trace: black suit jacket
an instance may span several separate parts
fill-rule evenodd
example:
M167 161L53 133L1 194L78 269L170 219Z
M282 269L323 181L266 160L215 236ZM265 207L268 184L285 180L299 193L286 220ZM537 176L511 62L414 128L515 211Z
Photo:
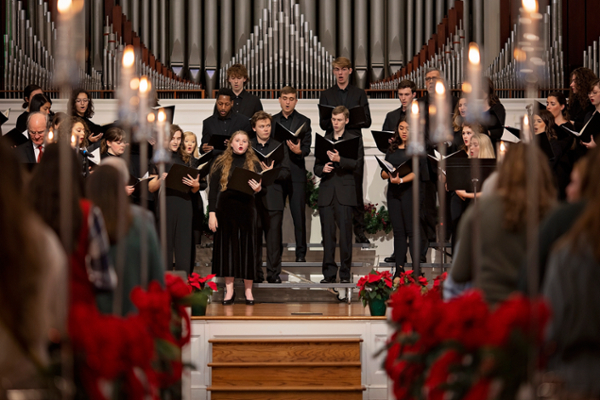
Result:
M311 120L307 117L295 111L290 116L291 120L291 131L294 132L303 124L305 124L304 130L304 136L300 144L301 154L296 154L292 152L285 143L286 152L290 161L289 167L292 182L298 182L302 183L306 182L306 174L305 157L309 155L311 146L312 136ZM280 113L273 115L273 126L277 123L281 123L284 119L281 111Z
M371 125L371 118L367 95L365 91L352 85L347 85L347 95L345 103L343 101L337 84L322 92L320 97L319 104L335 106L343 105L349 109L359 105L364 107L366 118L366 123L361 126L356 126L346 125L346 131L355 133L361 137L361 128L369 128ZM326 118L327 119L320 119L320 127L328 133L332 133L333 129L330 119Z
M261 191L255 196L256 201L260 201L266 210L275 211L283 211L285 205L283 191L283 186L290 178L290 162L286 152L284 152L284 157L283 161L279 163L275 163L274 168L280 167L281 169L275 182L271 185L263 186ZM268 153L275 149L280 143L276 139L271 138L265 147L264 152ZM251 140L251 147L258 148L258 141L256 137Z
M359 141L359 148L357 160L341 157L339 162L333 163L334 169L331 173L324 173L323 168L328 160L315 159L314 171L315 175L321 178L319 187L318 206L327 206L331 204L334 197L334 192L337 200L340 204L347 206L358 206L354 173L359 166L363 165L364 157L364 148L361 138ZM342 139L358 136L351 132L347 131L342 135ZM333 133L326 133L325 138L333 140Z
M395 132L401 119L405 117L406 113L405 111L402 111L402 106L386 114L386 117L382 129L384 131L390 131Z
M244 89L239 96L235 96L232 100L233 102L232 113L236 114L240 114L246 116L250 119L257 111L263 110L262 104L259 98L255 95L248 92ZM216 114L217 113L216 104L213 112Z
M16 147L15 150L18 158L21 163L37 163L35 156L33 145L30 139L28 141Z
M249 119L243 115L237 114L231 111L225 119L220 119L217 113L214 114L203 121L202 139L201 141L200 148L204 144L209 142L210 139L213 134L218 134L230 136L235 132L239 130L243 130L252 136L252 131ZM222 151L215 151L215 156L220 154Z

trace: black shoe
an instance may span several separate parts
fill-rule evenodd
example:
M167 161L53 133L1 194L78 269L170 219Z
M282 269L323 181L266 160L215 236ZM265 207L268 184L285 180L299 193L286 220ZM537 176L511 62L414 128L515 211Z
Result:
M306 262L305 256L297 256L296 258L296 262Z
M264 281L264 279L256 278L253 281L253 283L263 283Z
M355 241L356 243L360 243L369 244L370 242L368 238L363 234L365 233L355 234Z
M342 279L341 278L340 283L352 283L352 280L350 279Z
M268 283L272 283L277 284L282 283L282 282L279 276L275 277L277 278L268 279Z
M254 306L253 305L255 304L255 300L254 299L250 300L246 299L245 301L246 305Z
M384 258L384 262L387 263L395 263L395 256L392 255L392 256Z
M234 304L235 296L235 289L231 298L232 299L227 300L223 300L222 303L224 305L232 305Z
M320 283L323 284L335 283L335 278L331 279L330 279L325 278L321 280Z

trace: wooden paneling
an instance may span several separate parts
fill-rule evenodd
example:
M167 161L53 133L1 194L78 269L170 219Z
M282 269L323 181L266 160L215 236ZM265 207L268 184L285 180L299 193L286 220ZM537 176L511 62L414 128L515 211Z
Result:
M224 343L213 343L213 362L288 362L292 360L295 362L337 362L360 361L360 347L358 343L312 343L308 342L298 343L288 343L283 346L274 346L273 343L265 342L261 343L249 343L245 344L241 343L228 344Z
M360 367L318 367L319 366L298 368L290 367L275 367L267 366L265 367L213 367L211 375L212 377L212 385L221 387L228 386L247 386L258 387L267 386L286 387L290 386L295 387L309 387L313 388L317 387L338 386L353 386L360 382L361 378L361 371Z
M323 391L236 391L211 391L211 400L252 400L256 399L267 400L321 400L325 399L330 400L362 400L363 396L362 389L358 389L353 391L344 391L345 388L336 388L341 390Z

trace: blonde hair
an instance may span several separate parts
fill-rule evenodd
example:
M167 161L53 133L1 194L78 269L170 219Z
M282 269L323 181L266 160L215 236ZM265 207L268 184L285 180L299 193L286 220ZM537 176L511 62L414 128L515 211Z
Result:
M221 170L220 186L222 192L227 189L228 181L233 159L233 149L231 143L237 135L244 135L247 137L249 145L246 153L246 157L244 167L246 169L258 172L259 160L250 144L250 138L247 132L240 130L232 134L229 140L229 144L224 152L216 159L211 168L211 175L220 168Z
M486 134L478 133L474 133L471 137L469 143L470 147L474 139L478 141L479 147L479 154L478 159L492 159L496 158L495 152L492 143L490 139Z
M192 156L196 158L196 159L200 157L199 150L198 142L196 134L190 131L187 131L183 133L183 137L182 139L180 148L182 149L182 156L185 152L185 138L190 136L194 138L195 143L195 147L192 153Z

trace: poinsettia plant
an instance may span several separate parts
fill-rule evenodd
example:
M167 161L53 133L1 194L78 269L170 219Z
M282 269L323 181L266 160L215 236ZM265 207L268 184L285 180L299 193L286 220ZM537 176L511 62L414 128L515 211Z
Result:
M425 293L427 290L428 280L423 276L419 276L416 280L414 276L413 271L408 271L404 272L400 272L399 276L394 279L393 284L394 290L402 286L417 285L421 288L422 293Z
M471 291L453 300L446 302L441 299L440 284L445 277L441 277L431 290L424 293L418 285L401 286L390 298L391 318L395 331L389 340L385 368L394 385L394 393L397 400L410 399L514 399L520 386L527 379L530 357L537 354L533 349L541 343L544 328L549 318L549 310L542 300L530 300L522 296L515 296L491 309L478 291Z
M373 269L368 275L362 276L356 286L359 288L359 297L362 301L364 306L375 299L384 300L388 299L393 290L392 276L390 272L388 271L379 272Z
M218 290L215 282L211 281L216 275L216 274L207 275L206 277L203 277L197 273L193 272L188 278L188 284L191 288L193 292L201 292L209 296L214 292Z

